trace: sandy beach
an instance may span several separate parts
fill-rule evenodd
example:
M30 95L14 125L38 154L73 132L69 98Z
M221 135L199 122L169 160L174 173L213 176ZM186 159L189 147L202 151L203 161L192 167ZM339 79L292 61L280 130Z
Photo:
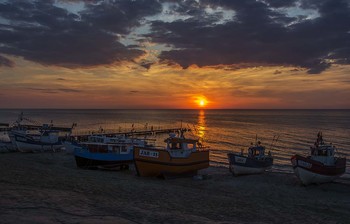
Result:
M201 172L209 175L209 179L201 180L195 180L191 178L183 178L166 180L136 177L135 170L121 171L84 170L76 168L74 157L63 152L30 154L18 153L6 153L0 154L0 223L350 223L350 185L345 182L333 183L303 187L293 174L267 173L263 175L233 177L226 168L216 168L212 167Z

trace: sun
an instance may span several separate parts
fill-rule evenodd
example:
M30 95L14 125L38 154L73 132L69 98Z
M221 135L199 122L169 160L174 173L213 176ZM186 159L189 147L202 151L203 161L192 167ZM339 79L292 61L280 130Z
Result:
M195 103L200 107L205 107L208 103L207 99L205 98L207 97L202 96L198 96L197 98L196 96Z

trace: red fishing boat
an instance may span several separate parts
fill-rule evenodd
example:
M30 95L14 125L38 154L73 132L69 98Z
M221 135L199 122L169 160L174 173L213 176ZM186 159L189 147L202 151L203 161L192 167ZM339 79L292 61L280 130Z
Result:
M314 145L315 146L310 147L310 155L308 156L294 155L291 160L295 174L299 177L300 181L305 185L314 183L316 184L330 182L334 180L340 176L345 173L346 165L346 158L340 157L335 156L336 151L336 147L330 143L329 145L325 143L322 136L322 132L318 132L318 137Z

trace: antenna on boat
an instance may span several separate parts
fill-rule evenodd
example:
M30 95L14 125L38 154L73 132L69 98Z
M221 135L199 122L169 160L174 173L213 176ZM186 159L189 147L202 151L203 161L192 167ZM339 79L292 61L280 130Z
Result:
M272 150L274 145L275 142L276 144L278 140L280 135L274 135L273 139L270 145L270 150Z

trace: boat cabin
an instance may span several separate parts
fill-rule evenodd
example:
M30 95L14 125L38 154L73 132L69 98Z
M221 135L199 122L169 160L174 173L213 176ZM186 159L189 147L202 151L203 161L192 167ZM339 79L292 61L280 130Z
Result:
M40 141L43 143L55 143L59 141L59 131L55 130L41 130Z
M187 139L183 137L176 137L176 135L172 133L169 138L168 138L163 141L166 143L166 149L172 157L177 158L187 158L192 152L196 152L197 148L198 140L192 139Z
M117 143L121 142L123 138L121 136L109 137L105 136L107 135L90 135L92 136L88 136L88 140L87 140L88 142L101 143Z
M329 157L333 157L335 153L334 146L332 144L326 145L328 144L324 144L316 147L311 147L311 155L316 156L322 156Z
M322 132L319 132L317 137L318 137L316 141L313 146L310 147L311 153L310 151L311 157L310 155L311 159L312 159L316 160L326 165L333 165L335 161L335 146L330 143L331 144L326 144L323 139L322 134Z
M319 132L317 136L317 139L313 146L310 147L312 156L321 156L330 157L334 157L335 151L335 147L331 144L333 143L327 144L325 143L323 139L322 132Z
M182 137L173 137L171 136L165 140L166 144L167 144L166 147L167 150L185 150L196 151L196 148L198 140L181 138Z
M258 145L257 146L253 146L249 147L248 152L248 156L251 157L261 157L265 156L265 147Z
M124 144L114 145L114 144L112 145L108 145L108 152L111 152L119 154L129 154L133 149L132 145L128 145Z
M92 136L88 136L88 142L102 143L106 143L106 137L101 135L90 135Z

